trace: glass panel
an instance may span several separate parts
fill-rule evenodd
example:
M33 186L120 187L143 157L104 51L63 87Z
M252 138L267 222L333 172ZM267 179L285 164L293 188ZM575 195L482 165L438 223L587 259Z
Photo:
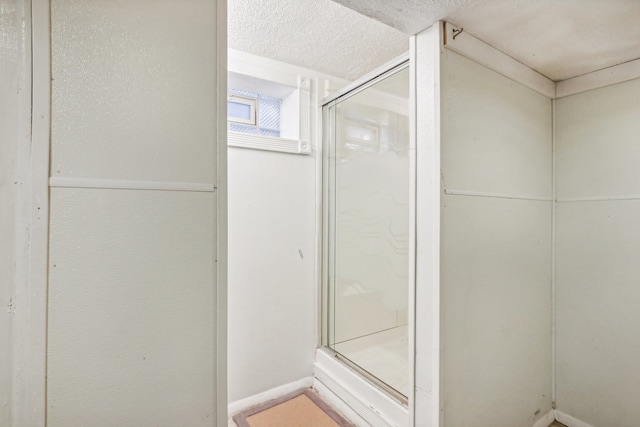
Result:
M409 71L404 68L350 97L337 101L336 106L325 107L327 155L325 169L326 236L325 289L326 344L347 359L405 396L408 392L408 355L407 318L409 279L409 191L410 187L409 140Z
M228 117L237 119L241 119L245 121L249 121L253 119L251 113L252 107L250 104L231 101L228 101Z
M259 99L259 128L279 131L280 127L280 108L281 100L276 98L266 97L261 96Z
M277 131L265 129L260 129L259 132L260 135L265 136L273 137L278 138L280 137L280 131Z
M229 88L228 90L231 96L228 102L228 115L230 122L236 122L228 124L230 131L280 138L281 108L282 100L278 98L256 94L251 92ZM258 118L256 123L256 110Z
M232 88L228 88L228 92L232 94L243 96L251 98L257 98L258 94L253 92Z
M229 122L228 125L228 129L229 131L238 132L249 134L258 134L258 130L255 126L247 125L243 125L235 123Z

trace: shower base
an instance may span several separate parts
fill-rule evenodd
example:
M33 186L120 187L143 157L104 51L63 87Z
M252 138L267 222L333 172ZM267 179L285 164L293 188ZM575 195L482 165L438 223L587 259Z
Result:
M324 399L336 408L358 427L378 427L409 426L409 414L408 407L365 379L359 374L339 359L333 351L323 347L317 350L314 366L314 387Z
M334 345L334 350L400 393L407 397L409 392L408 371L408 327L404 325L339 343Z

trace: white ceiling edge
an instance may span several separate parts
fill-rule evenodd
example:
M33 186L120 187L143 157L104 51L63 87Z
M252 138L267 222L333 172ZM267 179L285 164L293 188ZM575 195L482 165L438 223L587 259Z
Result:
M330 0L264 0L260 1L242 0L228 0L228 46L233 49L313 70L352 81L409 50L409 36L395 29Z
M333 0L339 3L408 34L418 33L441 19L450 22L553 81L565 80L640 58L640 1L636 0L444 0L437 1L411 0Z
M556 83L514 59L488 44L478 39L464 30L449 23L444 23L444 29L445 37L444 46L449 49L505 76L551 99L555 98L556 94Z
M556 82L556 99L595 89L628 81L640 78L640 59L631 61L586 74Z
M530 68L491 46L449 23L445 23L444 47L470 59L550 99L556 99L573 95L583 92L640 78L640 59L634 60L564 80L555 82L543 76Z

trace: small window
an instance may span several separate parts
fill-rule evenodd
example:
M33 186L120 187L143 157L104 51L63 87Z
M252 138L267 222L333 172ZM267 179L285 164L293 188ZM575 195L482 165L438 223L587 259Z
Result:
M252 125L256 125L256 104L255 99L233 95L229 95L227 107L228 115L228 120L234 122Z
M235 89L229 89L228 102L228 113L229 131L280 138L280 134L281 108L282 100L277 98Z

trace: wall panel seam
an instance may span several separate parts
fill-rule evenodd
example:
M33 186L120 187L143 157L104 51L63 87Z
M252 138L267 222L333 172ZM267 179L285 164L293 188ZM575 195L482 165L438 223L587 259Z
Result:
M506 193L497 193L485 192L473 191L450 189L445 189L444 192L445 195L456 196L461 196L482 197L489 198L512 199L519 200L540 201L549 202L553 201L553 197L543 197L527 195L512 194Z
M629 201L640 200L640 195L630 195L626 196L611 196L589 197L563 198L556 199L556 202L561 203L568 203L591 202L596 202L619 201Z
M105 179L66 177L51 177L49 181L50 188L65 188L106 189L141 190L164 191L201 192L214 192L216 188L214 184L186 182L172 182L154 181L132 180Z

